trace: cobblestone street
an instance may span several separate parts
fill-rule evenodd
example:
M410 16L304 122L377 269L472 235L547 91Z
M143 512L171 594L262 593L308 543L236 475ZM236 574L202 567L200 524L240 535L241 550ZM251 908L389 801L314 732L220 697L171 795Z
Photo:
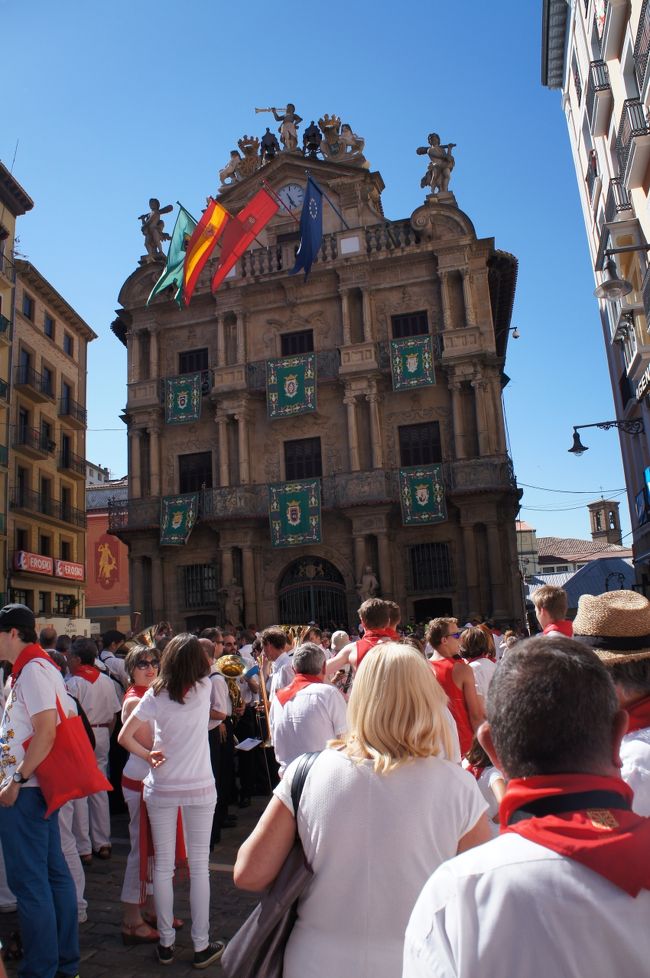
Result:
M121 937L121 912L120 895L128 846L126 816L113 816L113 847L111 860L105 862L95 859L86 872L86 898L88 902L88 921L80 926L81 961L80 978L144 978L161 975L161 968L155 956L155 945L124 946ZM267 799L258 797L253 799L252 807L243 810L231 809L240 818L237 828L222 830L222 841L211 853L211 939L231 937L256 903L255 895L243 893L235 889L232 880L232 871L238 846L249 833L266 805ZM188 976L198 974L191 964L193 952L190 934L189 883L182 882L176 892L175 913L187 922L177 936L175 963L164 969L166 975ZM0 915L0 937L4 944L18 925L17 914ZM6 962L9 976L17 975L17 962ZM217 963L206 970L207 974L221 971Z

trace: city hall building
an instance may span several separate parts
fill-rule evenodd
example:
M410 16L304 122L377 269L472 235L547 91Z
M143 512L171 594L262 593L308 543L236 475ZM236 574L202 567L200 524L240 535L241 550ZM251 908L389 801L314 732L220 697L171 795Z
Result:
M165 265L160 258L145 256L123 285L113 331L129 352L125 419L129 443L128 499L109 503L109 530L128 545L132 612L141 612L143 625L168 617L178 629L202 627L236 617L246 624L319 622L323 626L353 625L361 598L375 593L399 602L405 622L452 614L464 620L473 612L508 622L522 617L522 585L517 560L515 525L519 496L506 444L502 400L505 360L518 263L489 238L480 239L448 188L433 187L409 217L389 222L382 211L383 178L368 168L358 139L352 152L331 136L339 121L326 116L321 153L280 150L264 162L241 140L242 157L224 170L218 200L235 216L260 189L262 179L284 203L214 295L209 286L215 259L208 264L188 307L178 308L171 289L146 302ZM306 165L324 194L322 244L308 278L290 274L299 242Z

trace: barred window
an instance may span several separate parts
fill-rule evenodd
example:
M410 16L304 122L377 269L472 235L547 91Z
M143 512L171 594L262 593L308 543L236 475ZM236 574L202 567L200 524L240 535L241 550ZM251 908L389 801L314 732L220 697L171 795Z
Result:
M427 422L419 424L400 426L398 430L399 435L400 461L402 466L427 465L439 462L442 460L439 422Z
M448 544L443 543L428 543L415 545L409 548L409 561L411 576L411 586L414 591L436 591L453 587L453 573Z
M322 473L321 448L320 437L288 441L284 443L285 463L285 477L287 481L313 477L320 477Z
M212 452L184 454L178 457L179 467L179 493L197 492L204 488L208 489L212 488Z
M426 310L416 312L397 315L391 317L392 335L394 339L398 339L429 333L428 318Z
M283 357L288 356L293 356L314 351L313 336L313 330L305 330L280 335L281 344L281 354Z
M208 369L208 348L203 348L179 353L179 374L184 374L198 372Z
M218 589L217 570L215 564L195 564L182 567L183 586L186 608L197 608L217 605Z

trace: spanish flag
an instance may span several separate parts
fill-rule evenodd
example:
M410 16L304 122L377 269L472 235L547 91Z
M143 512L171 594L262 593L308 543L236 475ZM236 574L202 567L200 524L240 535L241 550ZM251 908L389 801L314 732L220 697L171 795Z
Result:
M209 203L187 245L184 267L183 284L183 301L185 305L189 305L190 300L201 273L216 244L228 223L230 216L223 206L210 197Z

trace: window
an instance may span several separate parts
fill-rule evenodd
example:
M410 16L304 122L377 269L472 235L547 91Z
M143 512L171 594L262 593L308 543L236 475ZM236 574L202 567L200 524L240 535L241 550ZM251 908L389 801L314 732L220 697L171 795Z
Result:
M42 615L46 615L50 613L51 603L51 596L50 592L38 591L38 614Z
M15 603L23 604L31 608L31 592L23 589L11 588L11 601Z
M40 442L42 451L52 452L55 446L53 439L53 427L50 422L43 420L41 422Z
M61 436L61 463L66 466L70 463L72 451L72 440L70 436L62 433Z
M411 585L414 590L421 591L434 591L453 587L453 576L448 544L442 543L430 543L416 545L409 548L409 559L411 575Z
M71 617L73 614L76 607L77 601L74 595L55 593L55 601L54 614L67 617Z
M35 303L33 298L23 291L22 312L25 317L32 321L34 320L35 308Z
M304 330L280 335L281 345L281 356L291 356L314 351L313 338L313 330Z
M566 565L557 565L555 568L555 572L558 573L568 573L569 569L568 565L564 564Z
M66 332L64 332L63 345L63 350L68 356L73 357L74 355L74 341L72 336Z
M29 535L27 530L16 526L15 533L15 542L16 550L21 551L29 550Z
M394 339L404 338L419 335L425 334L429 332L427 311L419 311L419 312L396 315L391 317L392 335Z
M30 414L26 409L20 408L18 412L18 440L20 444L24 444L28 440L30 424Z
M55 324L54 320L50 315L46 313L44 317L44 332L47 337L53 340L55 339Z
M288 441L284 443L285 465L285 480L289 480L314 477L320 477L322 473L321 450L320 437Z
M179 374L183 374L199 372L208 369L208 349L204 348L195 350L179 353Z
M69 562L72 558L72 549L70 541L64 540L60 540L60 549L61 559Z
M42 380L41 387L43 393L51 397L54 397L54 377L53 372L48 366L42 366Z
M427 422L425 423L399 427L400 462L402 466L427 465L442 461L440 434L440 427L438 422Z
M71 520L72 498L72 493L70 487L61 486L61 518L64 520L69 522Z
M61 398L62 404L61 403L62 413L67 414L70 412L72 399L72 389L70 385L63 380L61 388L62 394Z
M205 488L212 489L212 452L179 455L179 493L195 492Z
M217 605L218 588L217 573L215 564L198 564L182 567L183 586L186 608L194 608Z
M41 534L39 536L39 554L43 556L51 556L51 537L47 535Z

